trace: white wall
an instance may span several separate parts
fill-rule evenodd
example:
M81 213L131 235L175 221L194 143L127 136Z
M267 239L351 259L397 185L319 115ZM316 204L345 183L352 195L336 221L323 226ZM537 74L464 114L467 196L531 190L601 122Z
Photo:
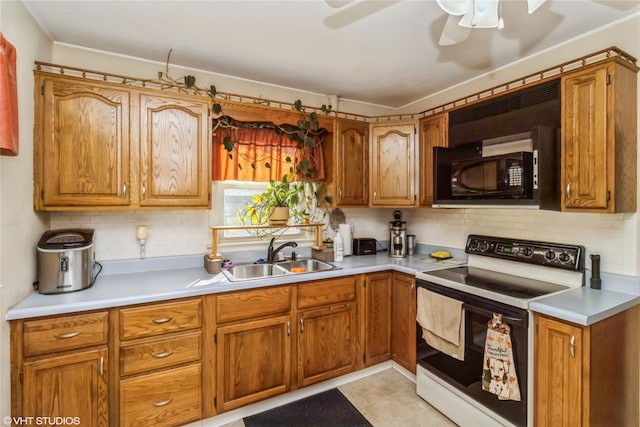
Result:
M19 114L19 155L15 157L0 157L0 282L2 295L0 309L0 416L10 415L9 326L5 319L6 311L27 295L32 289L32 282L36 280L35 245L39 237L48 226L48 216L34 213L32 204L33 162L33 60L51 61L51 41L40 31L20 1L0 1L0 29L8 40L15 46L17 53L18 92Z

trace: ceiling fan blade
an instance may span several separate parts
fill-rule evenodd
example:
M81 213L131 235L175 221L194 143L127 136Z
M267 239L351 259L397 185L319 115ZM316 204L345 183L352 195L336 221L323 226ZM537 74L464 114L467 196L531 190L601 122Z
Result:
M325 18L324 22L326 26L332 29L339 29L393 5L400 2L402 0L372 1L361 0L355 2L347 7L343 7L337 12Z
M457 15L455 16L463 15L469 11L472 6L473 0L436 0L437 4L447 13L451 15Z
M441 35L439 42L439 46L448 46L456 44L461 42L465 40L470 36L471 28L463 27L457 24L460 19L460 17L449 15L446 22Z
M538 8L544 4L546 0L527 0L528 6L528 13L531 14L535 12Z
M340 8L347 5L353 1L354 0L325 0L325 2L329 7L334 8Z

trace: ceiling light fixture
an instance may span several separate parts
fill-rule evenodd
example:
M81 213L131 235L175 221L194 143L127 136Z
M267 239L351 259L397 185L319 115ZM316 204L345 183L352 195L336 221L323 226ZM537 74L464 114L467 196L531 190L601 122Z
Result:
M504 0L436 0L437 4L449 15L439 42L440 46L445 46L459 43L465 40L469 34L469 30L463 31L456 29L457 25L468 29L475 28L496 28L501 31L504 27L504 22L502 8ZM527 0L529 14L534 12L547 0ZM461 16L460 20L455 17Z

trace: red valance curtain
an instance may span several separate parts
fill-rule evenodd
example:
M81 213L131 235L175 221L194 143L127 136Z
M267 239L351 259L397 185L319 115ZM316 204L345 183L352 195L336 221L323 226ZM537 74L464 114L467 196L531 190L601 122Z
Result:
M286 133L279 132L273 127L252 127L238 126L231 129L219 127L213 132L213 157L212 180L231 180L260 182L281 181L283 176L290 173L291 168L305 156L304 151L296 141L292 141ZM321 140L317 135L314 139L315 145L307 156L314 166L313 180L322 181L325 177ZM229 131L235 147L231 152L226 150L223 142ZM266 163L271 165L270 169L266 167Z

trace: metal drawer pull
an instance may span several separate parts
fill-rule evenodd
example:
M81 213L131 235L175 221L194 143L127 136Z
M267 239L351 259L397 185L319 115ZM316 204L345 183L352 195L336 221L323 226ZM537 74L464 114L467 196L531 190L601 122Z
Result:
M75 337L79 335L81 333L79 332L72 332L67 334L57 335L54 337L57 339L67 339Z
M290 336L291 334L291 326L290 321L287 321L287 336Z
M99 370L99 374L102 378L104 375L104 357L102 356L100 357Z
M575 336L571 336L570 343L570 351L571 357L575 358Z
M127 190L127 186L125 182L123 185L123 198L126 198Z
M304 331L304 327L303 320L301 317L300 322L300 333L302 334Z
M570 199L571 185L570 181L568 184L567 182L566 189L566 198L569 199Z
M170 399L160 402L156 402L151 404L155 407L160 407L165 406L172 402L173 399L171 398Z
M153 323L158 324L163 324L171 321L172 319L172 317L168 317L168 318L159 319L155 319L154 318Z
M153 354L153 357L158 358L164 358L169 356L173 354L173 351L168 351L163 353Z

